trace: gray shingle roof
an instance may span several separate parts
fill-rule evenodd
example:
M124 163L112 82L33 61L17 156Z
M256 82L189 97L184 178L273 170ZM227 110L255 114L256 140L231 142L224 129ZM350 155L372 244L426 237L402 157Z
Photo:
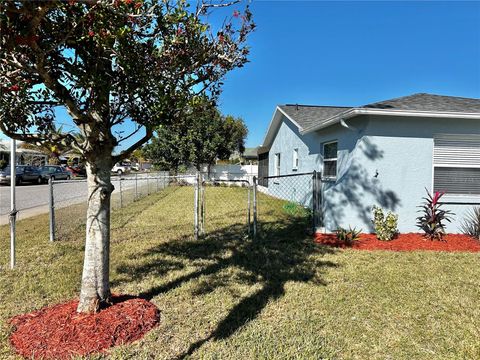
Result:
M480 99L446 96L421 93L411 95L374 103L362 106L364 108L372 108L398 110L407 110L430 111L460 112L475 113L480 112Z
M345 111L352 107L342 107L320 106L298 105L281 105L280 108L284 112L299 125L304 129L317 124L322 121L332 117Z
M397 110L431 111L434 112L455 112L480 113L480 99L437 95L421 93L411 95L383 101L356 107L311 106L309 105L279 105L280 109L285 112L288 116L300 125L303 129L320 124L324 121L336 115L354 108Z

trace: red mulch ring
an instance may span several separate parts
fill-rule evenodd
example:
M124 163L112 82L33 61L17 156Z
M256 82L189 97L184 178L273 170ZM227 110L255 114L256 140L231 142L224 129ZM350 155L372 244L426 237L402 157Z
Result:
M78 304L76 300L42 309L28 314L15 316L8 322L16 328L10 338L10 342L18 354L27 358L50 359L70 359L74 356L82 356L103 351L114 346L129 343L139 339L156 325L161 317L158 308L146 300L124 296L112 296L113 304L95 314L77 314L76 309Z
M459 234L447 234L444 241L432 241L426 238L422 234L416 233L411 233L399 234L394 240L388 241L381 241L376 238L375 234L361 234L358 240L351 247L343 243L338 241L335 234L317 234L315 236L315 242L326 245L344 248L349 247L360 250L380 250L403 251L408 251L425 250L453 252L457 251L468 252L480 252L480 242L468 236Z

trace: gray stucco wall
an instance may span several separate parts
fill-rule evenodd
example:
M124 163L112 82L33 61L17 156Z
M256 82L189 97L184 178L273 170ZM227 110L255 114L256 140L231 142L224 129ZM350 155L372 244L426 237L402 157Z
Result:
M360 116L346 122L356 129L349 130L338 124L312 134L302 136L293 124L286 119L282 123L270 149L269 174L274 175L275 153L281 153L281 175L295 173L292 168L293 160L293 149L298 148L300 161L297 173L310 172L314 170L321 171L322 165L322 143L334 140L338 141L338 159L337 180L323 182L323 200L324 224L327 231L332 231L340 226L361 228L365 231L372 231L371 220L371 207L375 204L399 214L399 231L404 232L416 232L417 207L425 194L425 187L431 192L433 185L433 138L435 134L480 134L480 126L476 120L460 120L402 117ZM447 194L444 198L445 203L444 207L456 212L455 221L447 226L448 232L459 232L459 224L468 209L480 203L480 197L451 196ZM278 194L289 194L289 190L294 184L293 180L278 182L269 186L269 192L281 198ZM307 196L311 188L305 188L305 202L307 206L312 199ZM300 198L298 189L295 189L296 202ZM300 189L305 186L294 185ZM456 203L467 203L462 206Z
M275 154L280 154L280 175L295 174L299 174L315 170L319 171L322 160L320 153L321 144L318 134L314 133L303 136L299 133L298 129L287 119L283 117L281 124L278 130L269 152L269 176L275 175ZM311 207L312 201L312 177L307 175L268 180L268 193L273 196L297 202L303 205ZM293 163L293 155L294 149L298 149L298 167L294 170Z

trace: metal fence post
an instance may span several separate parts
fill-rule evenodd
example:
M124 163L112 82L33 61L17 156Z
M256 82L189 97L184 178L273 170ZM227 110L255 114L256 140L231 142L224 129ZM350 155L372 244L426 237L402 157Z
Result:
M199 235L199 218L198 220L199 212L199 177L198 172L195 179L194 188L194 239L198 241Z
M253 178L253 237L256 238L257 236L257 178L255 175Z
M149 182L149 174L147 174L146 182L147 184L147 195L150 195Z
M205 205L206 204L205 199L205 182L204 182L202 174L200 174L200 188L201 200L200 198L201 204L201 225L200 234L203 235L205 234L205 220L206 216Z
M122 177L120 174L119 181L119 192L120 204L120 208L124 207L123 206L123 202L122 185Z
M16 253L16 216L17 212L16 207L16 201L15 197L16 193L15 191L16 179L16 141L13 139L11 139L10 168L11 172L10 173L11 208L11 211L9 215L10 225L10 268L14 269L16 261L15 257Z
M159 190L159 174L157 171L156 178L156 192L160 191Z
M51 242L55 241L55 213L54 196L54 192L53 181L52 177L50 177L49 182L49 214L50 236L50 240Z
M135 196L134 200L137 200L138 198L138 175L136 172L135 177Z
M250 191L251 193L251 187L250 182L248 182L247 193L247 219L248 231L248 235L252 234L251 233L251 196Z
M318 172L316 178L316 184L317 198L316 202L317 206L317 223L316 223L318 227L324 227L323 220L323 215L322 204L323 200L322 191L322 176L321 172Z
M316 179L317 175L316 170L313 171L312 180L312 231L315 232L316 230L316 223L317 205L317 198L316 183Z

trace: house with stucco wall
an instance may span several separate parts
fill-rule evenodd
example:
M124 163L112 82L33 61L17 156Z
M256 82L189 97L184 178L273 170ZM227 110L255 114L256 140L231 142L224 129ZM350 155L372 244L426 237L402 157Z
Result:
M424 189L447 192L443 198L444 207L451 210L456 214L452 223L447 223L447 232L460 232L459 226L469 208L480 205L480 99L436 95L420 93L356 107L314 106L293 104L277 106L259 152L259 180L262 185L262 177L305 173L315 171L321 172L321 187L322 231L332 232L339 227L351 226L372 232L371 209L374 204L399 215L399 231L404 232L416 232L417 207L426 193ZM272 193L280 183L270 182L263 191Z

